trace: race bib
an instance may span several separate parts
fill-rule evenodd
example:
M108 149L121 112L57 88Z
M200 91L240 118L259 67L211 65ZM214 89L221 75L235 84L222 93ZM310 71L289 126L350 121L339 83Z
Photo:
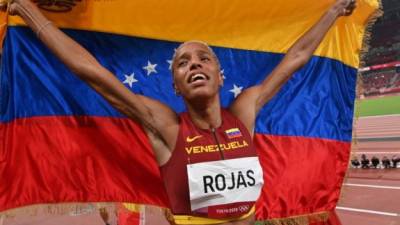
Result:
M206 162L187 165L188 179L190 194L191 211L200 214L206 214L210 217L218 218L222 217L243 215L249 211L259 196L263 185L263 176L261 167L259 162L258 157L247 157L243 158Z

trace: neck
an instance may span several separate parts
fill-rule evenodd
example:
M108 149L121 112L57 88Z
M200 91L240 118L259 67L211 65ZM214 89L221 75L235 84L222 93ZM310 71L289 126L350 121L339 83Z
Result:
M187 102L188 112L192 120L196 127L203 129L208 129L215 128L219 127L222 123L221 112L221 108L220 104L219 97L217 94L214 98L206 100L207 101L196 101L195 103L191 103Z

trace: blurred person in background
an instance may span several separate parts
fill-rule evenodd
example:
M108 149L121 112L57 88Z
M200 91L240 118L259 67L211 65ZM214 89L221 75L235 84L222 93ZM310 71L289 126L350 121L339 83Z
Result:
M358 158L359 157L354 156L352 160L351 159L351 164L353 168L359 168L361 164Z
M383 168L387 169L390 168L391 164L390 160L385 155L382 159L382 164Z
M365 154L362 154L361 159L361 168L367 169L368 168L369 168L370 161L366 156Z
M396 155L395 154L392 158L392 162L393 166L391 167L396 168L397 168L397 164L400 163L400 157L399 157Z
M373 156L371 159L371 163L373 168L377 168L380 163L379 157L378 159L376 156Z

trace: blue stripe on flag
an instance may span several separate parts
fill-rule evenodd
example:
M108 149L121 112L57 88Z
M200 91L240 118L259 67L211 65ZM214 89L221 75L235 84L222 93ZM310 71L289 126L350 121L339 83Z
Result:
M9 27L3 51L1 74L1 94L0 98L1 122L8 122L18 118L58 115L62 116L73 115L106 116L117 117L122 116L84 83L74 76L69 75L70 71L43 46L31 31L24 27ZM350 141L355 93L356 70L338 61L322 57L313 57L309 63L293 77L273 99L262 110L257 120L256 133L316 137L346 141ZM73 38L94 54L99 61L129 87L129 83L126 77L134 78L131 89L135 92L157 99L173 107L175 111L180 112L185 110L182 99L174 94L168 60L171 60L174 50L180 43L131 37L120 35L74 30L64 30ZM219 58L226 78L221 91L222 105L227 107L234 98L235 92L258 83L282 60L282 54L213 47ZM146 65L155 66L156 73L145 69Z

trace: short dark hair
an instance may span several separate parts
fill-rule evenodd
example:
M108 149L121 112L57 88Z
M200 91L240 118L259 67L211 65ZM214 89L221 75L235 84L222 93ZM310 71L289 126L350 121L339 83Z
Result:
M204 45L210 52L212 56L216 60L218 67L220 67L220 63L218 58L213 50L206 42L197 40L189 40L191 41L186 41L180 44L176 49L173 55L171 65L171 70L173 75L174 71L173 66L174 65L176 58L178 50L187 44L194 43L196 43Z

